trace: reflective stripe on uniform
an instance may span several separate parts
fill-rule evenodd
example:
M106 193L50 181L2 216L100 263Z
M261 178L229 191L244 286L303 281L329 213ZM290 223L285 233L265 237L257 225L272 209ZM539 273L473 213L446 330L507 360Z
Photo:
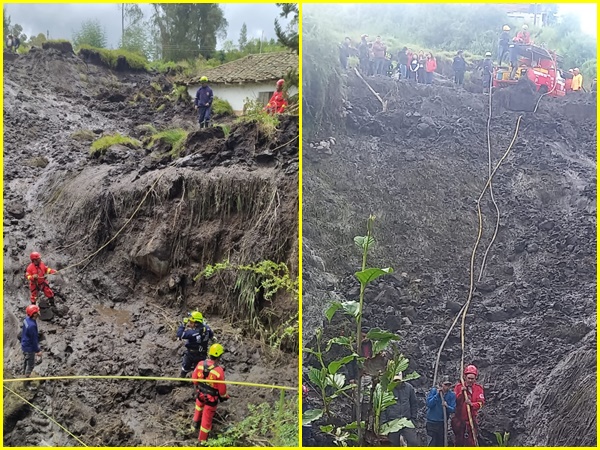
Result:
M219 379L220 378L220 374L219 372L215 370L211 370L210 373L210 375L212 375L216 377L216 379Z
M211 428L208 428L208 429L201 426L200 429L202 431L206 433L210 432L211 430Z
M203 406L195 405L195 409L198 411L202 411L203 410Z

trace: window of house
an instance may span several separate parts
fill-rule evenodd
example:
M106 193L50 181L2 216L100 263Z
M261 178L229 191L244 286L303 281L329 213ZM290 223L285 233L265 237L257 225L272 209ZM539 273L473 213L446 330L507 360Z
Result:
M266 106L274 92L275 91L271 91L269 92L259 92L258 99L262 104Z

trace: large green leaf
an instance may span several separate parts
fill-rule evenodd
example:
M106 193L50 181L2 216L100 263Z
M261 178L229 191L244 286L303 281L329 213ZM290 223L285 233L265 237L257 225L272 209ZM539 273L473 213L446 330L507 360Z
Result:
M329 433L334 430L334 425L330 424L325 426L320 426L320 430L325 433Z
M335 300L325 312L325 315L329 322L330 322L336 312L341 308L342 308L342 304L340 302L336 301Z
M326 384L327 371L325 368L319 369L315 368L311 368L308 373L309 379L313 384L317 385L320 389L324 389L326 387L327 383Z
M355 273L356 278L361 282L361 284L365 285L371 282L384 275L389 274L393 272L393 268L387 268L383 269L377 268L368 268L363 271L360 271Z
M345 382L345 375L341 374L334 374L332 375L327 375L326 380L328 385L333 387L337 390L341 390L344 386Z
M373 237L368 238L368 240L366 236L356 236L354 239L355 244L364 251L365 249L365 245L366 243L367 250L373 245L375 241Z
M348 301L342 303L342 307L345 313L355 318L359 316L360 310L360 303L356 301Z
M400 340L400 338L397 334L379 329L380 328L374 328L369 330L366 337L371 340L385 339L396 340Z
M352 339L349 337L339 336L341 337L336 337L329 340L326 347L326 351L328 352L331 348L332 344L336 344L345 346L349 348L350 349L352 349Z
M380 435L386 435L393 432L396 432L404 428L414 428L414 424L409 420L405 418L398 418L400 419L395 419L389 422L387 422L381 425L379 432Z
M338 371L341 366L346 364L354 359L354 357L358 355L353 354L331 362L328 366L329 375L330 374L334 374Z
M305 425L309 424L313 421L319 419L323 414L323 410L319 409L313 409L315 410L310 410L304 411L302 417L302 421L303 425Z

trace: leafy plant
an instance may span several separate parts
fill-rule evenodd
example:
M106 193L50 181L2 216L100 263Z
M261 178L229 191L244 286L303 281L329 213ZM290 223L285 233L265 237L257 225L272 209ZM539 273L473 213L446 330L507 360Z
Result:
M119 144L122 145L135 148L138 148L142 145L139 141L128 136L124 136L119 133L115 133L117 134L104 136L100 138L93 142L90 148L90 154L93 156L99 156L104 154L109 147Z
M221 99L217 97L214 97L212 105L212 112L216 115L233 115L233 109L230 103L226 100Z
M268 114L264 109L264 105L257 99L255 100L247 98L244 100L243 115L236 120L236 123L256 123L259 131L269 138L273 137L279 125L279 120L276 115Z
M368 428L377 435L383 435L414 425L407 419L396 419L383 424L380 423L381 415L387 408L395 403L393 390L399 383L392 381L396 374L407 369L410 361L401 354L391 356L383 369L374 364L369 364L369 359L361 356L362 334L362 318L364 302L364 294L366 286L381 277L392 272L391 268L367 267L367 258L369 250L374 246L373 227L375 217L371 215L367 222L367 235L354 237L354 241L361 251L362 255L361 270L354 274L360 284L359 299L342 302L333 302L325 312L325 316L330 323L336 313L340 311L356 325L356 333L349 336L337 336L330 339L323 350L322 341L322 329L317 330L316 339L316 349L306 347L304 351L314 356L321 368L309 367L309 380L320 391L322 409L307 410L303 415L303 423L308 424L325 416L331 421L331 406L334 399L344 396L355 403L355 421L343 427L335 427L331 424L322 426L321 430L331 435L337 445L346 446L349 441L355 441L360 446L364 445L364 433ZM383 355L390 353L390 343L400 340L396 334L377 328L368 329L364 339L370 341L372 346L372 361L383 361ZM338 372L347 364L354 364L359 368L356 383L346 384L345 375ZM349 355L327 363L325 356L333 345L341 345L348 351ZM363 370L372 377L371 393L367 393L361 382ZM369 398L370 405L368 417L362 417L362 402L364 398ZM418 378L418 374L414 372L404 377L405 381ZM354 389L353 400L346 392Z
M248 405L248 413L245 419L233 425L218 436L207 441L207 447L244 447L249 446L298 447L298 400L297 395L286 399L282 395L276 404L264 403L257 405Z
M504 447L508 446L508 442L510 437L510 433L508 432L504 432L503 434L499 432L494 432L499 447Z

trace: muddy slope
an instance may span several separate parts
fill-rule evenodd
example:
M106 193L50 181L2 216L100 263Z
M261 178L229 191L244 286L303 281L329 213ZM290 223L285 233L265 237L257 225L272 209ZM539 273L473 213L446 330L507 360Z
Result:
M48 266L65 270L50 280L53 287L63 295L52 321L42 321L44 360L34 371L42 375L117 375L178 376L183 344L175 340L177 321L191 309L201 309L227 352L223 360L230 380L295 386L297 382L297 341L283 340L281 352L270 352L253 328L247 326L248 312L237 303L236 277L227 275L206 281L192 281L205 265L229 260L233 263L250 263L268 259L285 262L297 273L298 118L286 117L275 134L267 136L254 124L232 125L228 136L219 128L189 133L182 157L175 165L162 143L149 150L112 146L102 158L91 158L84 130L96 137L117 132L143 140L149 124L160 130L174 127L195 128L193 106L166 98L173 89L169 79L142 73L112 72L103 67L84 63L74 55L52 49L35 51L4 65L4 86L4 368L7 379L20 373L22 357L16 337L30 293L23 277L30 251L39 250ZM192 446L196 437L186 434L193 412L193 388L173 382L107 381L49 382L23 394L90 446ZM4 445L75 446L73 438L5 392ZM220 405L214 432L247 417L248 405L278 399L278 394L267 389L230 387L235 400ZM281 296L269 303L258 295L255 305L259 323L276 328L298 312L296 299ZM121 234L95 256L88 258L123 227Z
M303 310L304 338L309 344L314 329L322 324L322 312L331 298L354 300L359 288L351 275L361 263L352 239L363 234L368 214L375 213L378 244L370 260L372 265L393 266L397 273L367 290L365 314L366 325L384 327L402 336L401 348L422 377L413 383L422 404L418 426L424 443L425 395L432 382L436 353L457 311L466 300L469 286L469 261L477 233L476 200L487 180L486 96L438 86L414 86L383 79L369 79L374 89L388 101L388 112L354 75L347 78L344 133L310 137L304 143L303 206L304 285ZM592 96L561 99L543 98L536 113L511 111L507 107L530 109L535 100L521 93L498 92L494 97L494 112L491 130L494 165L505 152L513 136L518 115L523 116L515 146L493 180L494 194L501 213L500 228L470 308L466 328L466 360L479 366L488 401L481 415L481 444L495 445L494 431L511 432L510 445L596 445L595 389L596 307L596 102ZM459 332L455 329L442 356L440 371L457 379L461 357ZM495 211L488 195L483 200L484 227L482 249L487 247L495 225ZM484 253L477 254L476 277ZM317 406L316 398L311 395L308 403ZM320 434L318 444L329 442Z

